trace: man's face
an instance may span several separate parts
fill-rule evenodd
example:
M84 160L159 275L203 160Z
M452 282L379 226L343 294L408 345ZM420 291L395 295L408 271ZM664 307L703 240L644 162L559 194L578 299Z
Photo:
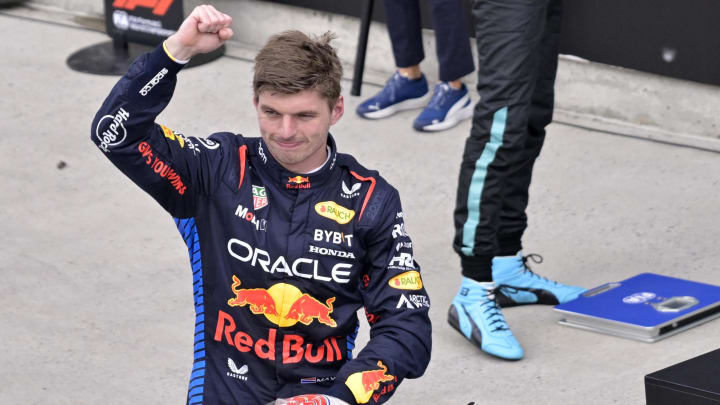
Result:
M306 90L295 94L283 94L266 91L261 92L254 100L261 134L272 156L285 168L296 173L306 173L322 165L327 157L326 145L329 128L337 122L344 112L344 101L341 95L332 109L329 108L327 100L314 90Z

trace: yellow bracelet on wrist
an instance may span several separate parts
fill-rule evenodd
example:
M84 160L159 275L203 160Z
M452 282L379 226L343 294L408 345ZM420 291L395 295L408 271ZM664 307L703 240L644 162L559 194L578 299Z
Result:
M175 62L181 64L185 64L189 62L189 58L188 60L180 60L176 58L171 54L166 45L165 41L164 40L162 44L163 48L163 49L168 57Z

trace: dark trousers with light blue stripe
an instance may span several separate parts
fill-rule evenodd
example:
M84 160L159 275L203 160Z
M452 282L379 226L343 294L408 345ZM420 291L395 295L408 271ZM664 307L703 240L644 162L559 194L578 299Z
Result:
M472 9L478 48L478 89L480 100L475 107L471 132L466 142L460 172L454 221L456 229L454 248L460 255L463 275L481 281L491 281L491 261L494 256L513 255L522 249L521 239L527 224L526 210L533 166L543 144L545 128L552 120L561 13L561 0L475 0Z
M462 0L428 0L436 39L436 51L439 68L439 81L450 81L457 80L474 71L474 66L470 43L470 36L466 12ZM424 58L424 54L420 8L419 0L385 0L386 19L396 65L398 67L407 67L418 65Z

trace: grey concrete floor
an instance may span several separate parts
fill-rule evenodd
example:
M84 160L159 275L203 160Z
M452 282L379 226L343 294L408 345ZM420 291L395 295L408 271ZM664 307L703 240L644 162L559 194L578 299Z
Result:
M65 58L78 49L106 40L104 34L0 15L1 78L0 83L0 224L0 404L184 403L192 358L193 309L191 276L185 247L169 216L111 165L89 140L90 120L117 78L76 73L65 66ZM390 403L487 404L644 404L643 375L717 348L720 321L711 322L652 345L558 326L551 306L533 306L505 309L504 314L526 352L526 359L510 363L483 354L448 326L444 315L460 281L459 262L450 246L453 231L451 222L459 163L470 122L438 134L419 134L410 129L415 112L406 112L382 121L365 121L352 113L362 98L349 96L346 82L346 115L333 130L341 150L352 153L367 166L377 168L402 194L407 225L433 306L434 344L432 361L424 378L404 382ZM542 253L546 261L534 269L542 275L569 283L590 287L649 271L720 285L718 238L720 156L714 153L644 141L552 124L534 175L529 210L530 224L524 240L526 251ZM258 136L250 92L251 63L224 57L213 63L182 72L174 100L158 121L189 135L203 136L223 129ZM364 97L378 89L365 86Z

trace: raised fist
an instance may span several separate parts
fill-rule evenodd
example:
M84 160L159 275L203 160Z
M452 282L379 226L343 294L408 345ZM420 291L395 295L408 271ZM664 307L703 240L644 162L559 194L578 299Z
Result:
M220 12L211 5L200 5L195 8L183 22L178 30L165 41L165 45L172 56L180 60L188 60L193 56L198 54L211 52L218 48L234 34L230 27L233 19L228 15Z

